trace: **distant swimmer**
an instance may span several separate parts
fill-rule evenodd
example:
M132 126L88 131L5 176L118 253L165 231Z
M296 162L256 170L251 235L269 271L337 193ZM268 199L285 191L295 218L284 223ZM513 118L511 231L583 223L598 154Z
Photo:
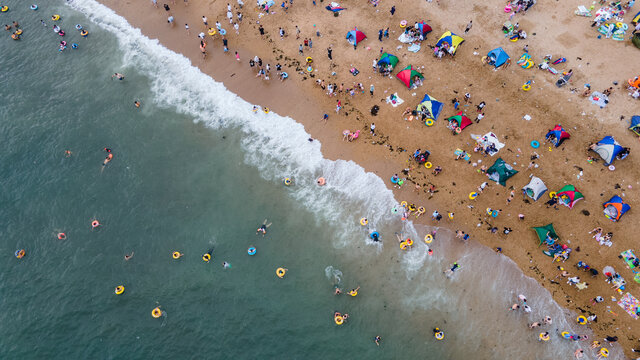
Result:
M108 153L108 154L103 162L102 166L104 167L105 166L112 160L113 156L113 154L112 153Z
M524 305L523 306L523 311L526 313L531 313L532 311L533 310L529 307L530 306L526 304Z
M528 302L527 301L526 297L524 295L520 294L519 296L518 294L518 299L524 303Z
M231 268L231 264L225 261L222 264L225 269Z
M135 102L134 100L134 105L136 108L140 108L141 104L137 99Z
M65 157L70 157L72 156L72 152L69 150L65 150Z
M128 261L129 260L134 256L134 252L130 253L132 254L126 254L124 255L124 259Z
M7 31L11 30L12 26L11 28L11 25L5 24L4 27L5 30Z
M584 350L582 349L577 349L574 353L575 358L577 359L581 359L584 355Z
M530 324L529 327L531 329L535 328L541 325L540 324L539 322L534 322Z
M377 346L379 346L381 341L382 341L382 338L378 335L376 335L374 339L374 343L375 342Z
M259 229L257 229L256 234L261 233L262 233L263 237L265 236L267 232L267 228L271 226L271 223L267 224L267 219L265 219Z
M518 304L512 304L512 307L511 305L510 310L516 310L520 308L520 305Z
M342 293L342 290L337 286L335 286L334 293L334 295L338 295Z
M349 295L353 297L357 296L358 294L358 290L360 289L359 285L358 287L349 291L348 294Z
M118 74L117 72L113 74L111 78L113 79L116 78L119 80L124 80L125 76L123 74L119 73Z
M454 262L454 263L451 268L446 270L444 273L448 276L452 275L456 270L460 268L460 266L456 263L458 262Z
M546 316L543 320L543 323L549 325L553 324L552 323L552 320L550 316Z

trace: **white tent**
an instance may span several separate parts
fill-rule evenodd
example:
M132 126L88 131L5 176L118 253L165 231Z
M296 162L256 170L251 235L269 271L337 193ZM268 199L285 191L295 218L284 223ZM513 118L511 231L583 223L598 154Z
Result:
M548 189L540 178L533 176L528 184L522 188L526 195L533 199L535 201L537 201Z
M506 145L502 143L498 140L498 138L493 132L489 132L482 136L473 134L470 135L472 139L473 139L478 143L486 150L490 145L494 145L496 151L489 151L489 155L494 156L498 151Z

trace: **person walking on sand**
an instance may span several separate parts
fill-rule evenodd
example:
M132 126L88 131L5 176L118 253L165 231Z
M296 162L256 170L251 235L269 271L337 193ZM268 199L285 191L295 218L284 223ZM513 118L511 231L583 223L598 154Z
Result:
M336 109L336 113L338 114L341 109L341 101L339 100L337 100Z
M203 59L207 58L206 57L206 47L207 45L205 41L203 40L201 40L200 43L200 50L202 54Z
M237 61L241 61L239 55L237 51L235 51L235 56Z
M471 29L473 25L471 20L467 25L464 31L465 34L469 32Z
M372 136L373 136L377 135L375 133L375 123L372 123L370 127L370 132Z
M187 35L190 35L190 30L189 25L185 23L185 28Z
M395 7L396 6L392 6L390 10L390 13L392 17L394 15L396 10Z
M206 16L202 16L202 20L204 24L205 27L208 27L208 20Z
M333 60L332 57L332 49L330 45L327 49L327 52L329 60Z
M373 84L371 84L370 87L370 93L371 97L373 97L375 88Z

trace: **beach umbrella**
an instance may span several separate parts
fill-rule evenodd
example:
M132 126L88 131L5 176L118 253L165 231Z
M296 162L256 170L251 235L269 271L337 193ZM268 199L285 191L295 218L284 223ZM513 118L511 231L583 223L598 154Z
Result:
M530 182L522 188L526 195L536 201L548 190L544 183L540 178L533 176Z
M612 197L609 201L603 203L605 217L606 217L615 222L618 221L623 214L630 210L630 206L623 201L622 198L616 195Z
M399 61L399 59L394 55L384 52L381 56L377 64L380 70L381 70L389 65L391 65L393 69L395 67Z
M539 239L539 246L542 245L545 241L548 233L551 238L555 240L559 240L559 237L555 231L555 230L552 223L551 223L544 226L538 227L532 227L532 228L536 233Z
M347 33L346 38L349 43L355 46L360 42L366 38L366 36L363 32L359 31L357 27Z
M510 57L509 56L501 47L500 47L490 51L487 55L488 60L489 64L494 65L495 68L497 68L504 64Z
M508 164L502 159L498 158L492 166L488 169L486 173L489 178L490 179L498 183L503 186L506 186L506 180L507 180L518 172L512 166Z
M570 185L565 185L562 189L557 192L558 201L562 204L569 207L570 209L580 200L584 198L583 194L576 189L575 186L568 184Z
M472 121L465 115L461 112L460 111L457 115L447 118L448 123L449 122L456 122L457 124L456 128L460 128L460 130L462 130L468 126L472 124Z
M410 65L409 65L397 74L396 77L401 81L409 88L413 85L414 79L416 76L422 79L424 78L424 76Z
M438 120L437 119L443 107L443 103L438 101L427 94L426 93L422 101L417 105L416 111L424 113L426 117L434 120Z
M591 149L600 155L605 162L605 166L611 164L615 158L624 148L611 136L605 136L601 141L597 142L595 148Z
M420 32L420 34L426 37L426 35L432 31L432 30L431 26L427 24L423 21L420 21L418 24L418 29Z
M453 48L452 54L453 54L457 51L457 47L465 40L463 38L449 31L446 31L440 38L436 44L437 47L440 47L445 43L449 44L450 47Z
M570 138L570 134L563 129L561 125L556 125L555 127L546 134L546 139L552 143L556 147L560 146L565 139L569 139Z

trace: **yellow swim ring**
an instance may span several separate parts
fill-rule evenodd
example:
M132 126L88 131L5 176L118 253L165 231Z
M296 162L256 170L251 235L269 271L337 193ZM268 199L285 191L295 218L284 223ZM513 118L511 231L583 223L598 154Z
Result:
M342 325L344 322L344 320L342 316L338 315L336 315L335 317L334 315L334 320L337 325Z
M151 314L153 318L159 318L162 314L162 312L159 307L157 307L152 310Z
M407 243L405 241L401 241L403 242L400 242L400 249L402 250L406 250L407 246Z
M432 163L428 162L426 162L424 166L428 169L432 167Z
M469 199L472 200L474 200L478 196L477 192L471 192L469 195Z
M443 340L444 338L444 333L440 330L437 327L436 330L434 333L434 337L438 340Z
M203 261L208 262L209 262L211 258L211 254L207 253L205 253L202 257Z
M601 356L606 358L607 356L608 358L609 352L607 348L601 348L600 350L600 354Z
M406 201L402 201L401 204L401 206L406 208L408 206L408 202Z
M183 256L183 254L177 251L174 251L172 254L173 259L178 259ZM204 256L203 257L204 259Z
M433 239L433 235L431 234L427 234L424 239L425 243L428 244L432 243Z
M286 273L286 269L285 269L281 267L276 270L276 274L279 278L283 278L284 277Z
M215 29L213 28L209 28L208 31L208 35L213 36L217 33Z
M368 222L367 218L362 218L361 220L360 218L360 223L362 226L366 226L368 223Z
M7 6L2 6L0 9L1 12L7 12L9 9L9 7Z
M421 206L422 207L419 207L417 211L418 211L418 213L422 214L426 212L426 209L425 208Z
M16 36L17 35L21 35L23 32L23 30L21 29L19 29L15 31Z
M311 57L307 57L306 60L307 63L309 64L313 62L313 59Z
M524 84L522 87L523 90L525 91L529 91L531 89L531 85L529 84Z
M292 182L290 178L285 178L284 181L284 185L289 186L290 186Z
M270 111L268 107L265 107L263 110L264 112L268 114Z
M549 335L544 333L540 333L539 335L539 339L543 341L548 341L550 339Z
M60 20L60 15L56 14L55 14L50 18L54 21L56 21Z
M579 323L577 324L583 325L587 323L587 321L586 317L585 317L581 315L582 316L578 316L576 320Z
M116 295L120 295L124 293L125 289L126 288L122 285L120 285L115 287L115 293Z
M429 126L429 127L433 125L434 123L433 119L428 119L425 121L425 125Z
M549 195L550 198L554 198L552 197L556 196L557 193L555 192L550 192Z
M625 25L621 22L617 22L616 25L617 28L621 28Z

